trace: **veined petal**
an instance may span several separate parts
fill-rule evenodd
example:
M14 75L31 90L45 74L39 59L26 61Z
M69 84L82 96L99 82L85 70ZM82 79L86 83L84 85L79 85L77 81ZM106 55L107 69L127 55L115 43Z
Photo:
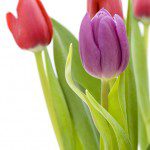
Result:
M111 16L109 12L107 10L103 9L102 9L99 11L98 12L92 19L91 22L92 28L94 39L95 42L98 47L98 43L99 29L99 24L101 20L104 16Z
M126 32L125 26L123 21L121 17L119 15L115 15L114 18L116 26L116 28L120 44L122 54L121 58L122 57L121 63L119 69L118 74L119 74L124 71L128 64L129 60L129 54L130 56L129 51L129 46L127 37Z
M83 20L81 24L79 36L79 49L82 61L82 63L86 71L93 76L97 77L100 76L101 72L100 61L100 52L94 41L93 34L92 30L90 17L88 13L87 13L83 19Z
M99 25L99 39L98 37L99 48L101 51L101 64L103 76L105 78L110 78L116 75L117 72L121 62L121 51L119 42L118 37L116 31L115 22L114 24L113 18L109 16L106 16L102 18Z

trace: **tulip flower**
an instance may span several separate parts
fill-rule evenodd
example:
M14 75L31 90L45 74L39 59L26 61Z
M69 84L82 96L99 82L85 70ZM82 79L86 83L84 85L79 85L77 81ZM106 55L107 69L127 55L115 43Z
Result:
M127 38L126 31L123 19L118 15L114 15L114 18L110 15L108 11L104 9L102 9L93 17L92 21L90 18L89 13L86 14L81 24L79 36L79 49L81 57L82 63L86 71L91 75L97 78L112 78L117 76L123 72L127 66L129 59L129 47Z
M53 31L52 29L52 25L51 21L44 8L40 0L19 0L19 3L17 9L18 18L15 17L12 13L8 13L7 16L7 23L9 28L12 33L15 40L19 47L23 49L33 49L45 46L49 44L52 38Z
M108 11L109 11L112 16L115 14L117 14L121 16L123 19L122 5L121 0L87 0L87 9L89 13L91 18L101 9L104 8Z
M150 0L133 0L133 3L134 13L137 18L150 18Z

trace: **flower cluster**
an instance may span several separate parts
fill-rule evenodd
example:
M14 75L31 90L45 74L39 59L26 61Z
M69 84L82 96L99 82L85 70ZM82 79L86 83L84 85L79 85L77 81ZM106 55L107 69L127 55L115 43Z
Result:
M139 146L142 150L147 149L150 144L150 103L148 69L147 61L148 37L150 13L150 0L128 0L128 12L127 16L123 15L122 5L121 0L87 0L87 11L81 23L78 42L75 37L70 32L54 19L50 18L43 5L40 0L19 0L16 18L10 11L6 16L8 27L12 34L14 39L19 47L34 53L46 103L59 145L61 150L97 150L101 149L120 150L137 150ZM53 38L54 59L54 67L51 62L51 58L46 47L50 44ZM140 31L139 21L143 24L144 30L144 34ZM72 52L74 44L79 51ZM69 54L67 50L70 43L74 43L70 45ZM85 102L89 109L86 108L84 102ZM53 67L57 70L55 74ZM54 32L55 38L52 37Z

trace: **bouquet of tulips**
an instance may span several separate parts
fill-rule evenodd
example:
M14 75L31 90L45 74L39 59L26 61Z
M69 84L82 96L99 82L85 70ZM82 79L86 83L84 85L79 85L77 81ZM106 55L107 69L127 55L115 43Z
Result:
M122 4L120 0L87 0L87 12L83 18L80 28L79 35L79 39L77 39L63 26L55 20L50 18L40 0L19 0L17 11L17 18L11 13L7 13L7 20L8 26L16 42L20 48L33 52L36 61L42 87L51 121L61 150L138 150L136 149L146 150L150 150L150 102L148 72L148 46L149 42L148 35L150 19L150 0L128 0L128 6L127 17L124 17L122 10ZM49 58L49 53L46 47L51 41L53 37L53 58ZM139 23L144 27L144 33L140 28ZM51 59L55 61L55 66L52 66ZM54 71L56 68L56 74Z

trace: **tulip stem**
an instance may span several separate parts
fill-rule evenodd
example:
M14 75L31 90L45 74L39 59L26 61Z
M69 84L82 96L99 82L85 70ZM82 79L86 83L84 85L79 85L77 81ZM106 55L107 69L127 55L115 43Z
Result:
M144 24L144 37L143 35L144 40L145 52L145 58L147 62L147 52L148 48L149 44L148 46L149 42L149 24L145 23ZM150 143L150 134L149 136L150 130L150 121L149 116L148 118L145 122L147 134L148 140ZM146 66L147 68L149 67L147 66ZM148 78L147 80L149 80ZM149 102L149 99L148 100Z
M107 111L108 107L108 99L109 89L109 85L108 81L104 80L101 80L101 104ZM103 150L104 150L104 143L102 138L100 136L100 149Z
M36 61L39 74L40 78L43 91L43 92L46 102L50 117L51 117L52 122L55 132L57 138L60 145L61 150L63 146L61 137L58 126L57 121L55 117L56 116L55 111L53 107L52 100L50 99L52 99L50 95L50 90L48 80L45 72L44 65L42 58L42 52L37 52L33 53L35 54Z
M109 86L108 81L104 80L102 80L101 85L101 104L107 111L108 107L108 98L109 90Z
M146 53L148 48L148 44L149 42L148 43L149 31L149 24L146 24L145 22L144 27L144 38Z

